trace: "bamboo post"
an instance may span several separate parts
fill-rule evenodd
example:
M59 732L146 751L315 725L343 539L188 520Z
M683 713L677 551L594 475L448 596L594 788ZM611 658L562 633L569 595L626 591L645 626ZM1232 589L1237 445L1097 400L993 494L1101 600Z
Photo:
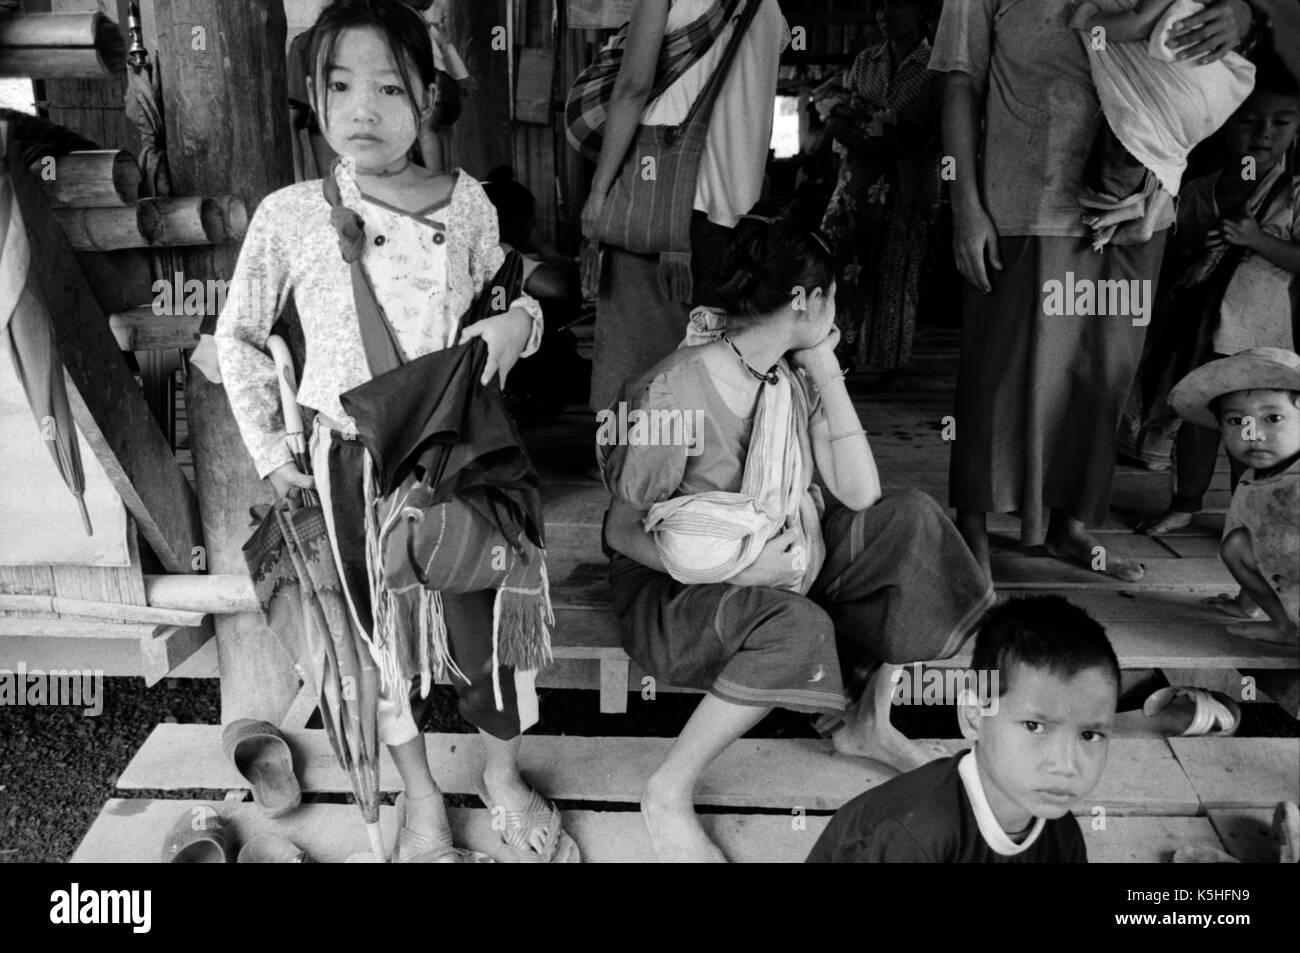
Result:
M220 214L217 204L211 198L199 196L143 199L140 204L153 207L157 212L161 225L154 245L175 246L217 244L223 242L225 233L219 222Z
M125 43L116 25L101 13L37 13L11 14L0 17L0 76L34 77L43 79L62 78L98 78L118 75L125 67Z
M236 195L252 209L269 192L293 182L291 147L283 131L289 126L286 90L286 20L282 0L154 0L171 174L177 192L186 195ZM194 369L187 376L186 396L196 478L205 533L207 573L247 575L241 547L249 535L248 508L272 500L270 488L258 478L230 410L224 390ZM249 716L279 723L297 695L298 681L291 663L256 611L217 617L215 623L221 679L223 721ZM181 251L184 279L231 279L238 254L237 244Z
M135 156L127 150L96 150L69 153L56 159L53 165L53 177L46 181L38 168L33 170L41 179L46 198L53 208L76 207L83 208L116 207L130 205L138 199L142 176Z
M65 208L52 210L54 217L63 230L69 244L74 249L80 251L108 251L149 246L158 240L162 229L162 217L158 209L146 203L142 203L116 208Z

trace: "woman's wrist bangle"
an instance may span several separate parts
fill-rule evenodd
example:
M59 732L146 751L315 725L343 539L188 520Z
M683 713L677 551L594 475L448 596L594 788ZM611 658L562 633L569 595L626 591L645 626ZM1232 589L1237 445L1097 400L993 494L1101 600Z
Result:
M819 393L823 387L836 381L844 381L848 372L847 369L843 369L839 373L820 382L813 381L814 391Z
M844 439L860 435L865 438L867 433L864 429L859 429L850 431L831 436L828 441L832 443Z

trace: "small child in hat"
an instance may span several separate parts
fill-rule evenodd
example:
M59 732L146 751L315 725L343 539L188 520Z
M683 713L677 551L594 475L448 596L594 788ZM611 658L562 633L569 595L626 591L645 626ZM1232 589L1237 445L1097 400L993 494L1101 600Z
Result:
M1203 426L1218 426L1229 454L1247 467L1231 499L1219 555L1243 590L1268 615L1269 623L1237 623L1228 628L1235 635L1293 642L1300 640L1300 444L1300 354L1280 348L1253 348L1199 367L1181 380L1170 394L1170 403L1182 418Z

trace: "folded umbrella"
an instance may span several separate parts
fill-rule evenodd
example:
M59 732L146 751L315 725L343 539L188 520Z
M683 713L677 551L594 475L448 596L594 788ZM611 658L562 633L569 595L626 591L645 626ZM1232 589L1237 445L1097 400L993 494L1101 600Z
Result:
M382 859L385 855L379 823L379 749L377 724L379 672L365 639L353 621L335 563L324 512L315 493L304 490L253 513L260 522L244 547L245 561L267 624L281 641L316 700L335 756L348 775L375 855ZM291 360L283 342L273 336L268 344L277 361L288 443L300 470L309 472Z

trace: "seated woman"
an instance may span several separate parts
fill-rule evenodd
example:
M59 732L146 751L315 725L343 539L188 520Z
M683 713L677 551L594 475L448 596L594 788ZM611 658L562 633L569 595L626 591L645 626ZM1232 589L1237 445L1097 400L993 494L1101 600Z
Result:
M838 750L909 770L944 754L903 737L888 721L894 665L954 655L994 597L990 582L936 502L916 490L882 497L875 461L833 353L839 336L834 326L834 259L820 237L779 221L746 215L731 239L715 275L728 313L693 315L693 330L725 322L725 331L706 343L681 348L624 388L623 398L598 432L598 454L612 498L604 529L613 598L627 652L642 668L667 684L708 691L645 790L641 808L657 855L663 860L725 861L693 814L693 789L702 772L728 745L754 727L774 706L821 714Z

